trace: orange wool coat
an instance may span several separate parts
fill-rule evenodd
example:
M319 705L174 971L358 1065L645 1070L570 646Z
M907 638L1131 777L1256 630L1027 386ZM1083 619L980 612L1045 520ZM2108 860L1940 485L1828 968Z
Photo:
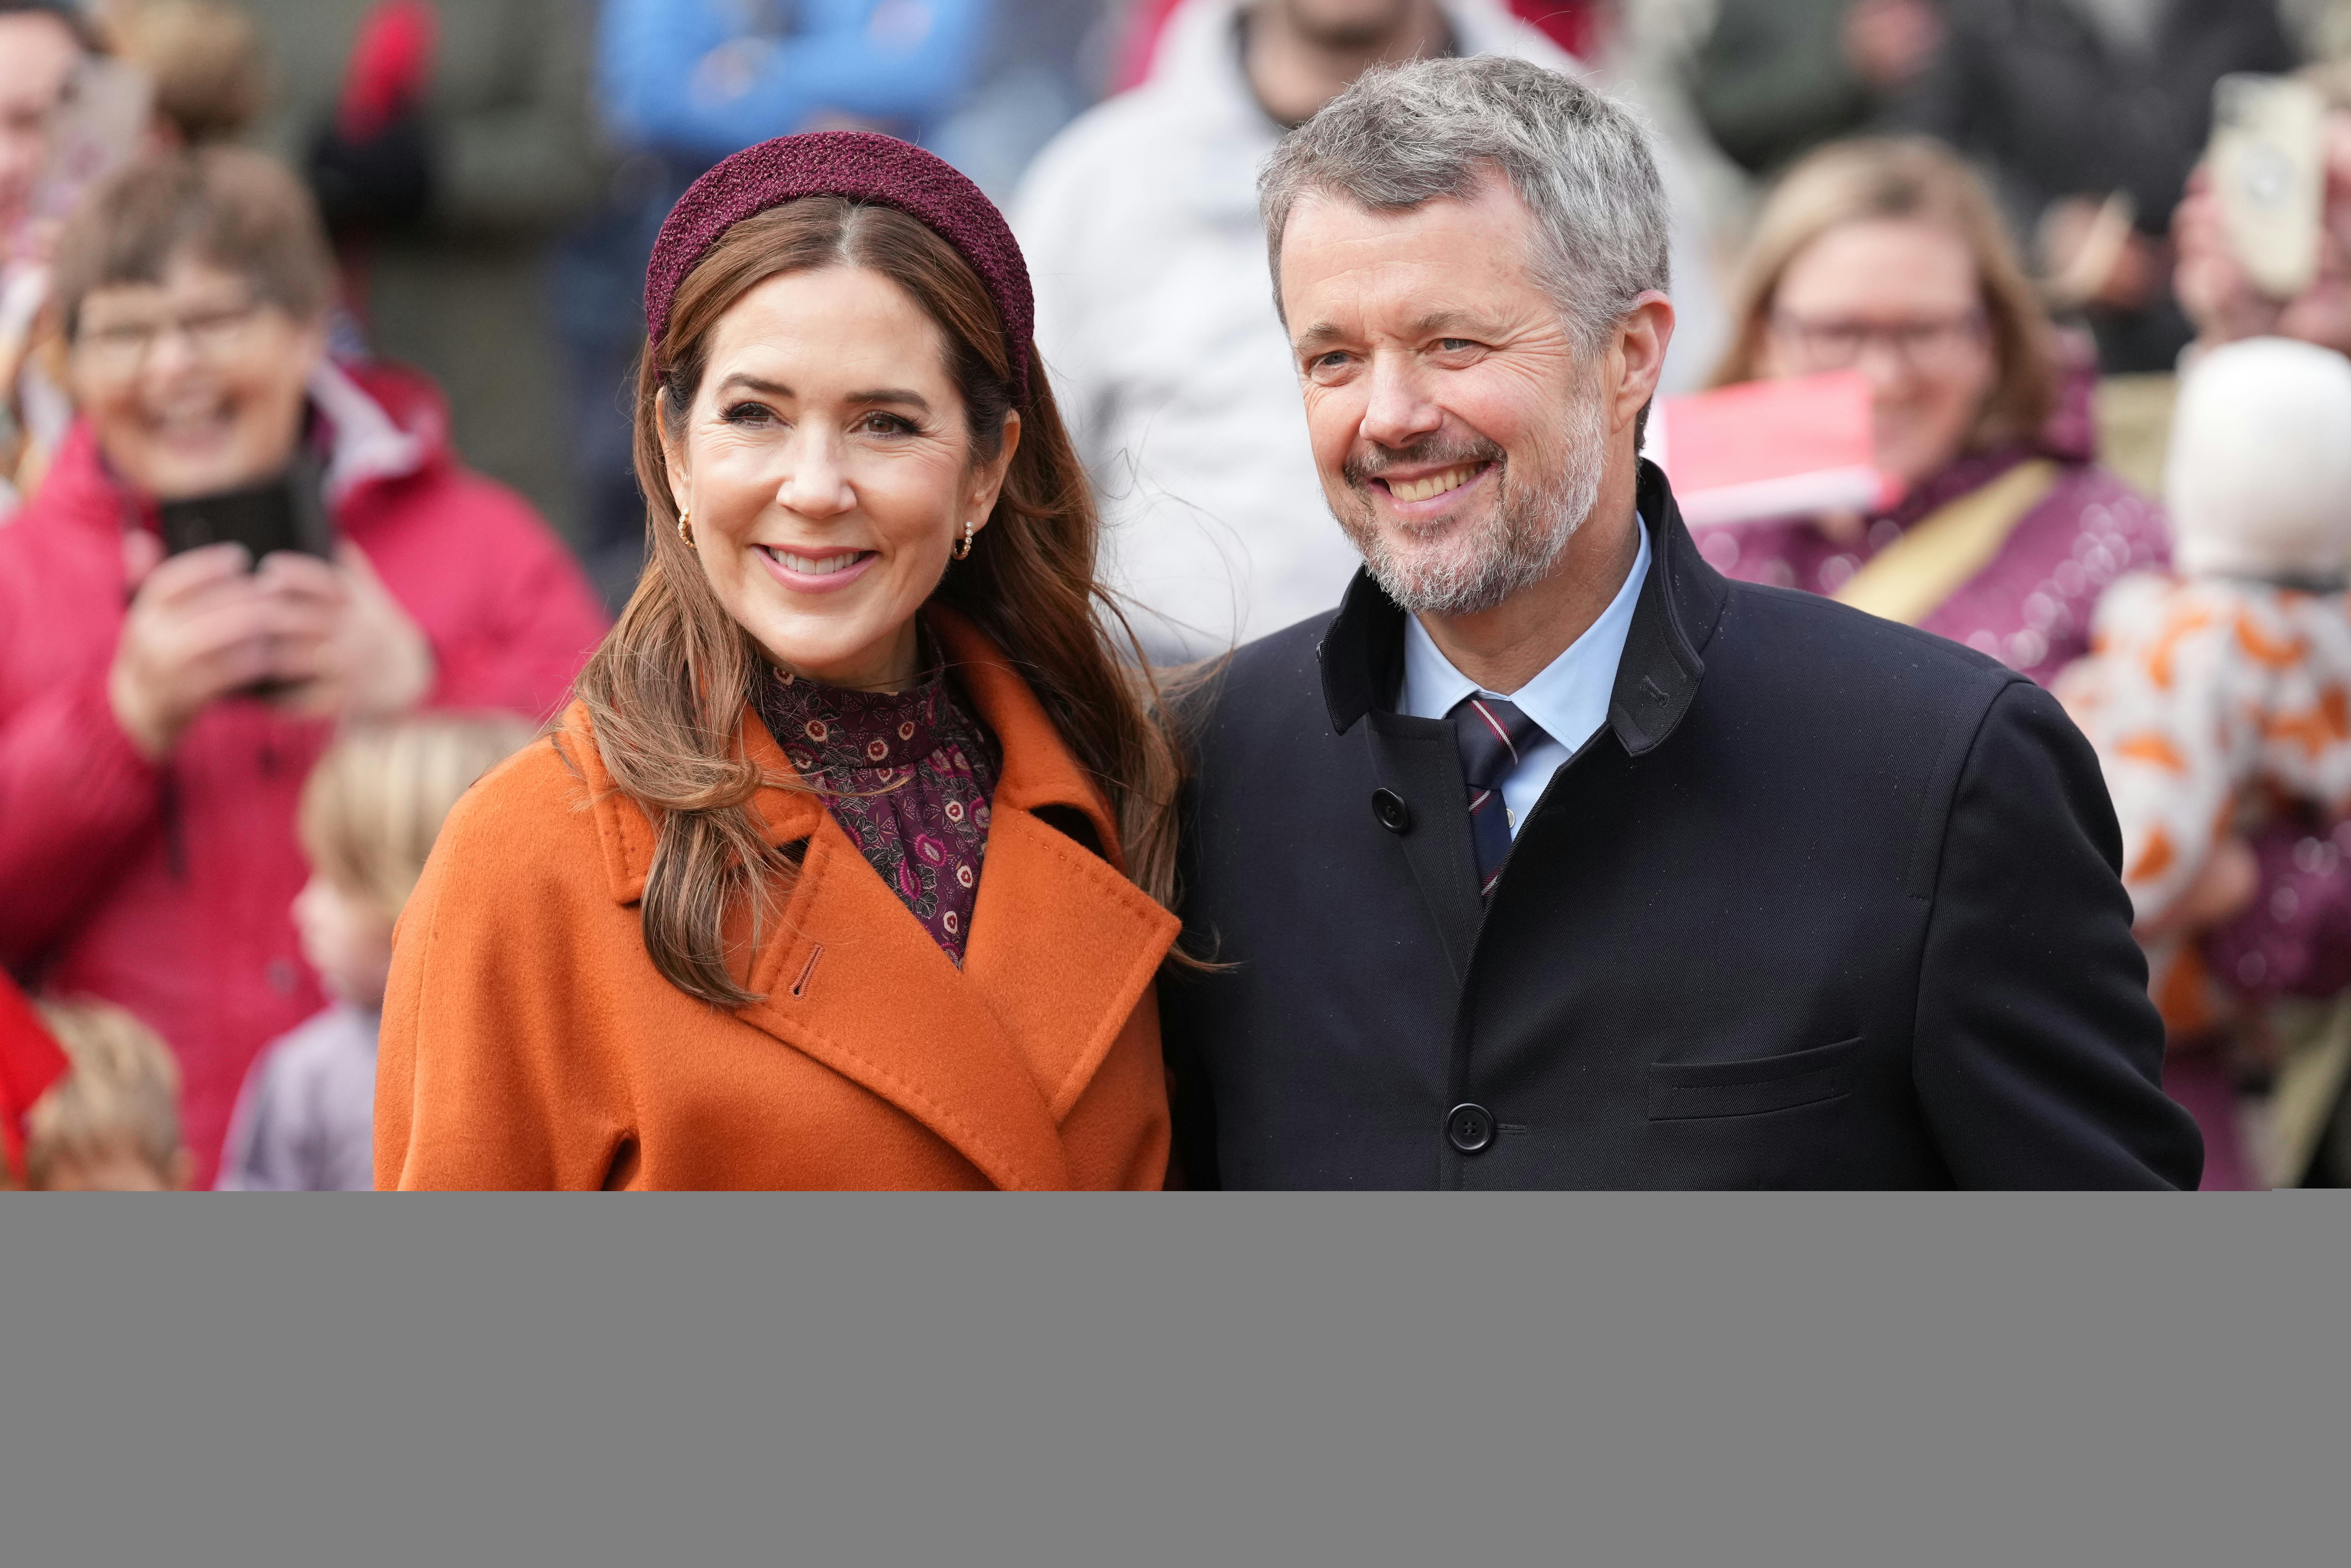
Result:
M1023 682L969 623L942 613L931 621L967 694L1004 749L964 967L959 971L864 859L813 792L771 784L754 801L771 845L807 841L799 878L751 954L748 987L766 999L730 1012L690 998L658 975L643 943L639 907L655 839L647 813L613 789L576 705L557 744L539 741L478 784L453 813L402 919L381 1027L375 1133L379 1187L1157 1188L1165 1172L1169 1133L1153 982L1178 922L1121 874L1116 832L1103 801ZM793 781L793 770L758 717L747 710L742 740L768 778ZM1101 856L1039 814L1055 807L1091 825Z

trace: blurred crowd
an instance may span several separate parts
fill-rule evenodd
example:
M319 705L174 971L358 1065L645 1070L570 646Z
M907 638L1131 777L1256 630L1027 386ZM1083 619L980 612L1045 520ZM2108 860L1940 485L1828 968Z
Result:
M394 921L455 798L544 723L634 585L644 546L627 412L654 233L684 185L727 152L784 132L855 125L915 140L967 172L1010 214L1036 281L1039 345L1110 524L1111 570L1155 658L1201 659L1331 606L1358 562L1326 511L1266 269L1254 177L1280 137L1377 63L1437 53L1509 53L1609 84L1655 127L1675 221L1670 394L1855 371L1868 382L1879 505L1699 527L1707 559L1730 575L1844 599L1977 647L2057 690L2101 752L2171 1054L2166 1084L2205 1127L2208 1186L2351 1183L2351 4L2344 0L0 0L0 1118L11 1181L38 1186L367 1186L376 1028ZM2314 234L2247 219L2212 162L2217 103L2308 121L2307 152L2266 177L2312 187ZM185 530L252 497L329 520L315 547L252 555Z

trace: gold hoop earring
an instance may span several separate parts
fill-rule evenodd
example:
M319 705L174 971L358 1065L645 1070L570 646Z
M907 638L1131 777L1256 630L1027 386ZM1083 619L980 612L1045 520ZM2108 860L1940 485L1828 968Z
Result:
M690 522L690 507L681 512L677 524L678 532L684 544L690 549L697 549Z
M967 519L965 527L963 541L953 550L954 559L959 560L967 559L972 551L977 525L976 521Z

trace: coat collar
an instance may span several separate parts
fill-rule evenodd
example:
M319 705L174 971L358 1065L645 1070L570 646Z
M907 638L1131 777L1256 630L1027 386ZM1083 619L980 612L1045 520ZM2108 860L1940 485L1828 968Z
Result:
M752 803L771 846L806 840L807 849L789 899L766 921L749 959L747 987L763 997L737 1016L891 1102L956 1148L1000 1188L1066 1186L1071 1176L1059 1129L1142 1001L1179 929L1176 919L1126 879L1108 802L1069 751L1045 710L1002 653L964 617L935 607L925 614L973 706L1004 752L965 963L959 971L870 866L813 792L801 789L785 755L747 704L738 742L768 780ZM567 753L587 784L611 897L624 905L642 899L656 839L645 810L615 788L597 752L586 713L575 705L566 720ZM1051 807L1082 815L1104 852L1098 856L1038 814Z
M1083 814L1113 869L1123 873L1124 862L1114 820L1098 787L1069 751L1054 725L1028 685L987 637L958 612L935 604L923 612L965 693L1004 751L991 810L1065 808ZM585 708L575 702L565 716L566 752L587 782L599 825L608 883L615 902L630 904L642 897L656 844L653 822L643 807L616 788L597 750ZM751 803L771 848L809 838L827 817L820 795L798 786L799 777L750 703L738 720L737 745L768 783Z
M1667 740L1693 701L1705 668L1698 651L1708 641L1729 590L1725 581L1703 559L1688 534L1662 470L1643 459L1635 505L1650 533L1654 562L1639 595L1612 692L1609 724L1629 754L1641 756ZM1359 570L1319 649L1325 699L1332 727L1343 735L1371 712L1391 710L1402 676L1405 615L1364 571Z

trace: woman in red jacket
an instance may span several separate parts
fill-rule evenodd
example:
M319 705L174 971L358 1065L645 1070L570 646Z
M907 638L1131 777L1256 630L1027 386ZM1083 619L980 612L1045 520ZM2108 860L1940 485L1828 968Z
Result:
M288 172L256 153L217 149L164 158L127 172L94 194L61 239L55 280L71 387L83 412L38 496L0 532L0 962L42 989L120 1002L164 1034L182 1059L188 1141L208 1186L235 1094L257 1048L322 1005L288 914L305 873L293 832L296 796L337 720L439 706L550 714L604 623L582 576L545 524L518 498L455 463L438 395L411 374L337 366L324 353L331 266L310 200ZM163 556L159 504L261 485L297 468L321 475L339 543L333 562L283 552L254 563L234 544Z

